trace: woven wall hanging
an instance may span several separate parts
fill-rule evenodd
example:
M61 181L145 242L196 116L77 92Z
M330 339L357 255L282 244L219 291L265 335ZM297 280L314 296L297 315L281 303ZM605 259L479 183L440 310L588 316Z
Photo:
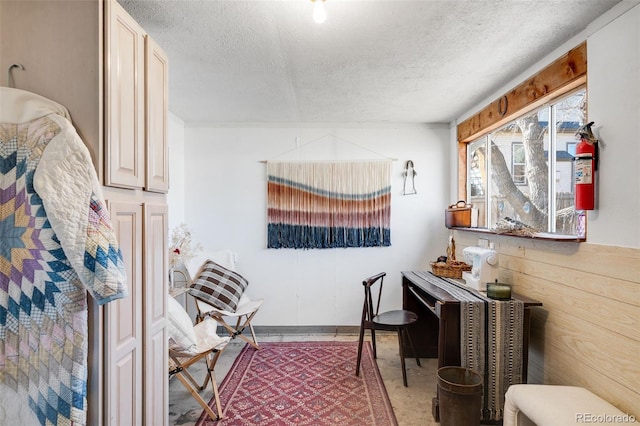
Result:
M318 162L267 161L268 187L267 215L268 219L268 248L288 248L303 249L349 247L371 247L390 246L391 167L392 159L382 160Z

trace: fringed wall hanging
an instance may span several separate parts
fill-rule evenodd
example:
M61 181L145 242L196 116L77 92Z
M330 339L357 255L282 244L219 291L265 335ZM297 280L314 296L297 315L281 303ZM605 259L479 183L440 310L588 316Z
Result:
M392 159L384 160L317 162L267 161L268 187L268 248L294 248L299 249L353 247L369 247L390 246L391 167Z

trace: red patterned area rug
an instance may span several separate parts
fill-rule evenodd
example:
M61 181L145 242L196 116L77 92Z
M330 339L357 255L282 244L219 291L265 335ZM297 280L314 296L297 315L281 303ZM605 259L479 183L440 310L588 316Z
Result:
M294 342L266 343L260 342L261 350L256 350L247 345L241 351L220 387L220 393L224 418L216 423L203 413L195 426L234 426L239 425L282 426L286 425L341 426L397 426L397 422L369 343L364 344L360 377L354 376L357 354L357 342Z

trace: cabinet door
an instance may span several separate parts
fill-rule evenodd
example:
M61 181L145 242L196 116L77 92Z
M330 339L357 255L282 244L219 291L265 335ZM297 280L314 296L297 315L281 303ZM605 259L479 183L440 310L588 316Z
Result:
M168 170L168 144L167 133L168 111L168 58L162 49L147 35L145 39L145 68L146 74L145 87L146 151L146 177L145 190L166 193L169 187Z
M168 424L168 341L166 327L168 260L167 236L168 230L167 205L144 204L145 219L144 230L144 254L145 274L143 287L144 301L144 370L144 424L149 425L160 426Z
M126 188L142 188L144 184L144 62L144 30L126 12L116 1L106 1L106 67L105 118L106 124L105 185Z
M143 383L142 367L143 343L142 310L142 219L142 204L134 202L108 202L112 223L115 230L126 268L127 274L128 297L111 302L105 306L105 376L104 381L106 390L105 413L105 424L109 426L134 425L142 425Z

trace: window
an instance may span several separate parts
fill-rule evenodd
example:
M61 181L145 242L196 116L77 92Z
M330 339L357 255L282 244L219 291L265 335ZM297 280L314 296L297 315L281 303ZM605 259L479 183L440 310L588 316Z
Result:
M571 150L575 151L575 133L586 121L586 90L582 88L548 104L511 120L501 127L478 138L467 145L467 192L470 196L470 202L480 209L482 221L479 226L494 229L499 222L506 218L515 219L540 231L562 235L581 236L582 229L579 225L581 213L574 210L573 156Z
M516 185L522 185L526 184L525 165L525 156L524 145L520 142L512 142L511 149L511 168L512 172L513 180Z

